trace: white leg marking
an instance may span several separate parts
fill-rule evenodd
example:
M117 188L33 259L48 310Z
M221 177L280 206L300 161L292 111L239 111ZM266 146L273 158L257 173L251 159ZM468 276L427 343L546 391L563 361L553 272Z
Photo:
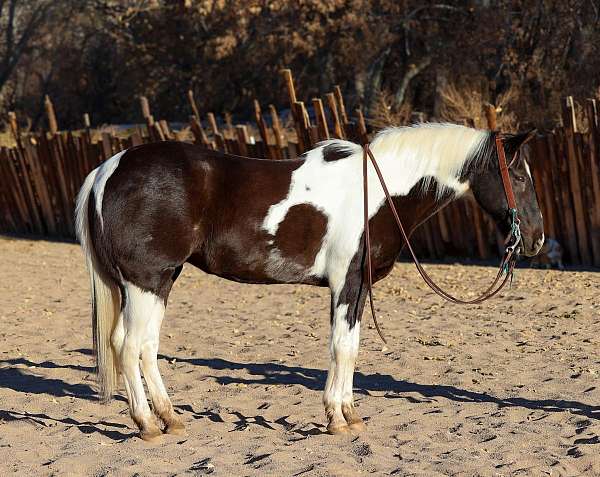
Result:
M153 406L154 413L162 419L167 427L167 432L183 430L183 426L175 413L162 379L158 365L157 359L160 337L160 330L164 316L165 310L162 300L158 300L149 316L149 320L146 329L146 334L141 347L142 366L144 377Z
M159 297L149 292L145 292L133 284L125 282L125 306L123 316L123 328L124 334L120 354L120 362L130 407L131 416L141 429L143 437L144 432L149 430L153 433L158 430L149 407L144 390L140 372L139 361L143 343L146 337L146 332L153 317L160 313L160 309L165 310ZM113 341L118 344L120 331L114 330L118 332L113 335Z
M337 307L334 313L330 342L330 366L324 394L324 402L330 430L340 427L347 426L343 410L353 408L353 381L355 362L358 354L360 331L360 322L359 320L351 330L346 318L349 305L344 304Z
M121 157L127 151L121 151L110 158L101 165L97 170L98 171L95 178L93 186L93 190L96 201L96 212L100 220L101 226L103 228L102 206L104 193L106 184L107 181L117 168Z

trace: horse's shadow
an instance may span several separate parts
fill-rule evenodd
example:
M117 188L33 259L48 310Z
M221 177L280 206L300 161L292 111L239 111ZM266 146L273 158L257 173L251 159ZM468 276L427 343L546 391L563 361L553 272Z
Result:
M485 393L462 389L454 386L421 384L397 379L390 375L376 373L367 375L357 371L354 376L355 393L368 394L372 392L384 392L384 399L404 399L414 402L419 400L405 394L417 393L427 400L442 398L458 402L473 403L494 403L500 408L517 407L548 412L567 412L593 419L600 419L600 406L595 406L576 401L553 399L533 399L518 397L504 398ZM170 361L182 362L215 370L244 370L255 378L246 378L231 376L211 376L220 384L242 383L248 385L258 384L263 385L299 385L312 390L323 390L326 379L326 371L317 369L284 365L279 363L239 363L221 359L183 358L160 355L160 358Z
M123 441L136 434L130 427L124 424L110 422L102 420L94 422L88 421L78 421L72 418L67 417L61 418L54 418L46 414L40 413L19 412L11 410L4 410L0 409L0 420L6 422L25 420L29 422L33 422L44 427L49 427L48 422L61 423L67 426L75 426L81 432L85 434L99 433L115 441ZM128 430L132 432L124 433L116 430L104 429L99 427L99 425L118 428Z
M46 361L37 363L24 358L15 358L13 359L0 360L0 387L14 390L20 392L34 394L47 394L56 397L61 397L70 396L89 400L94 399L95 393L91 386L81 383L75 384L71 384L60 379L50 378L36 374L34 370L38 368L45 369L71 369L84 372L93 373L93 368L84 366L72 365L63 365L55 363L51 361ZM20 365L28 366L27 368L15 367Z
M55 363L51 361L35 362L22 357L12 359L0 360L0 388L11 389L20 393L46 395L56 397L70 397L87 400L97 400L96 392L90 385L82 383L73 384L58 378L42 376L35 373L36 369L52 370L63 369L69 369L82 372L93 373L94 367ZM43 413L34 413L0 409L0 421L7 422L25 420L46 427L51 423L61 423L67 426L75 426L81 433L88 434L97 432L115 441L120 441L128 438L135 434L134 432L124 433L117 430L105 429L101 426L125 429L130 429L128 425L105 421L78 421L69 417L55 418ZM121 396L116 396L117 401L127 401ZM26 368L16 366L27 366Z
M367 374L355 372L355 386L357 394L369 394L373 392L383 392L383 399L405 399L415 403L421 401L410 394L418 394L426 401L442 398L457 402L472 403L493 403L500 408L517 407L548 412L567 412L593 419L600 419L600 407L576 401L549 399L537 400L519 397L507 398L497 397L490 394L462 389L454 386L421 384L397 379L390 375L377 373ZM240 363L217 358L188 358L159 355L161 359L207 368L214 371L243 371L252 377L236 377L231 374L210 376L219 384L273 385L297 385L320 392L325 384L326 372L319 369L286 365L279 363ZM79 399L96 400L96 392L90 385L81 383L72 384L58 378L40 376L26 368L14 367L20 365L53 370L65 368L83 372L93 372L93 367L74 365L63 365L48 361L36 363L23 358L0 360L0 387L23 393L42 394L58 397L73 397ZM98 425L118 427L128 427L118 423L102 422L78 422L71 418L53 418L44 414L0 410L0 420L8 421L12 420L29 419L44 425L49 420L75 426L82 432L87 433L96 431L114 440L127 439L130 435L114 430L99 429ZM272 424L289 427L284 417L282 422L270 422L259 416L245 416L234 413L237 418L235 431L253 425L273 429ZM189 412L197 419L207 418L214 422L224 422L218 414L210 411L199 412L186 405L178 406L180 411ZM300 434L317 434L323 432L316 423L313 430L296 430ZM86 348L73 351L88 355L92 352ZM115 396L119 401L126 401L122 396Z

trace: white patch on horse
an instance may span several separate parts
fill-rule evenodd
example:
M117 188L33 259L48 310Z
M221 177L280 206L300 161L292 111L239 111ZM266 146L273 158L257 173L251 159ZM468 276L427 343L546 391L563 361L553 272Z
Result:
M532 177L529 165L527 161L525 160L523 160L524 166L527 173L530 179L533 180Z
M120 352L120 362L132 415L135 421L143 423L152 422L152 417L145 394L140 371L140 358L142 351L142 347L148 339L149 327L162 320L165 309L163 301L157 296L150 292L145 291L131 283L124 281L125 305L123 312L122 328L114 331L118 334L112 338L114 343L118 348L118 342L121 341Z
M357 250L363 230L363 151L361 146L344 140L328 140L307 153L304 164L292 173L290 187L286 198L270 207L261 227L273 237L292 206L300 204L310 204L327 217L327 230L320 249L311 268L305 272L307 276L328 277L330 282L343 283L351 260ZM407 195L420 180L430 178L436 180L438 196L449 189L459 196L469 190L469 184L459 180L461 173L468 164L469 159L477 156L484 146L489 133L451 124L427 124L408 127L387 129L379 133L370 145L392 195ZM369 199L369 218L373 217L385 201L385 197L373 166L369 162L368 171ZM334 161L324 161L322 148L330 146L351 153L348 157ZM281 267L281 257L274 249L272 259Z
M342 405L352 405L353 377L355 364L358 353L360 333L360 325L358 321L351 329L346 317L348 310L348 305L344 304L337 307L334 314L332 330L330 338L330 368L324 394L324 402L327 412L331 413L334 421L343 422Z
M106 183L107 181L114 172L118 166L122 155L127 151L125 150L114 155L97 168L97 172L93 186L93 190L96 202L96 213L99 218L102 229L103 227L102 207L104 194Z

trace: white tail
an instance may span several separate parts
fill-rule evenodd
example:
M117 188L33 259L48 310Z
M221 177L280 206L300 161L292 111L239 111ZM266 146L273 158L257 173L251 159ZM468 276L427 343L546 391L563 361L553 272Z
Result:
M87 177L77 197L75 213L76 229L76 234L84 253L90 278L91 291L93 343L100 398L105 402L111 399L116 387L118 379L117 364L118 357L111 345L111 336L120 312L120 293L117 283L102 272L102 267L98 261L91 239L89 225L90 221L88 204L91 191L99 169L95 169Z

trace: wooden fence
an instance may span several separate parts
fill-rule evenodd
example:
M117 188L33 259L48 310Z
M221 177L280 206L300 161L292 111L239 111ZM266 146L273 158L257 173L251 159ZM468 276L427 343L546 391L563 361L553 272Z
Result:
M287 131L280 115L272 104L265 115L257 101L254 105L256 123L252 126L227 124L220 128L212 112L202 118L192 93L187 93L193 115L189 118L189 139L182 131L174 132L166 121L154 121L147 99L141 97L141 107L146 123L145 127L134 127L125 138L112 131L99 132L90 130L89 117L84 118L86 128L78 132L59 132L51 101L45 101L51 130L37 134L20 134L14 114L8 118L16 144L14 148L0 147L0 233L33 234L41 236L70 238L74 236L73 210L76 194L87 173L118 151L139 144L167 139L190 140L203 146L246 156L263 157L279 160L298 156L319 141L330 138L346 138L359 142L369 139L365 120L360 109L348 115L339 86L322 98L312 98L312 117L303 102L298 102L290 70L283 70L283 79L288 91L292 132ZM588 100L585 105L586 132L577 124L573 100L570 96L564 103L563 126L537 137L531 144L532 150L531 168L544 217L546 236L557 239L565 251L564 263L600 267L600 131L598 106L594 100ZM438 259L450 256L489 259L497 256L503 248L502 239L490 218L484 215L472 199L466 198L451 204L423 225L414 236L415 247L421 256ZM489 112L487 120L494 124L493 112Z

